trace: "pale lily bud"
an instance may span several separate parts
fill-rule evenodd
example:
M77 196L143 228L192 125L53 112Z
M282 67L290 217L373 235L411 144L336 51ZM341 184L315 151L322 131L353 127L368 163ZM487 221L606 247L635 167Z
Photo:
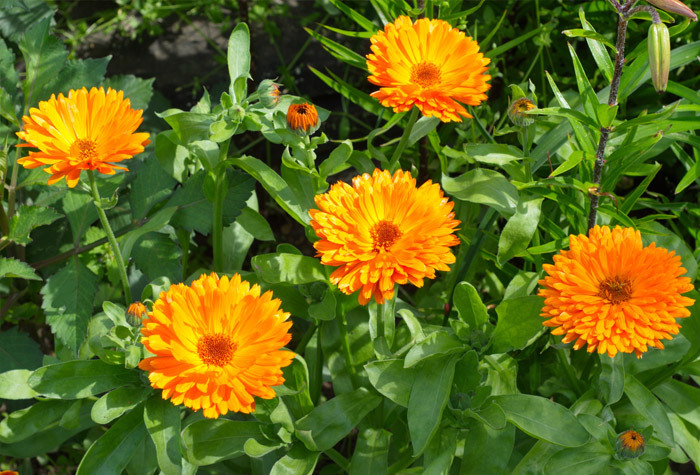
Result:
M670 66L670 38L668 29L665 24L661 23L655 24L650 25L648 36L648 51L651 76L654 87L657 92L662 92L666 90Z
M689 18L694 21L697 21L697 15L685 4L678 0L647 0L650 4L665 11L682 15Z

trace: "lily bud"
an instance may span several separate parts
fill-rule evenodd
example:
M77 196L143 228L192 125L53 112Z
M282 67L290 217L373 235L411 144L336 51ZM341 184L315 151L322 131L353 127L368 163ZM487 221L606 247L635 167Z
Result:
M655 24L650 25L648 36L648 51L651 76L654 87L657 92L662 92L666 90L670 66L670 38L668 29L665 24L661 23Z
M685 4L678 0L647 0L649 4L668 12L679 14L689 18L694 21L697 21L697 15Z

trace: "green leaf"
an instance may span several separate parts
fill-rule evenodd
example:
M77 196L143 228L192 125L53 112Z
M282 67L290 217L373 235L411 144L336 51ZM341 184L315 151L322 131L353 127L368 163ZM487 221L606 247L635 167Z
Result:
M514 215L509 218L500 236L498 244L498 253L497 258L499 265L503 265L512 258L524 252L527 248L538 226L543 198L537 198L531 195L521 195Z
M505 411L508 421L530 436L555 444L567 447L578 447L586 443L589 438L589 434L568 409L543 397L521 394L503 395L493 397L493 401Z
M605 469L609 467L612 457L608 450L599 441L594 441L580 447L563 449L552 456L546 464L544 468L544 474L551 474L574 473L577 475L593 475L604 473Z
M138 220L145 217L152 207L169 196L176 182L170 175L166 173L157 161L152 159L147 159L138 166L133 172L136 176L131 185L131 189L129 195L129 202L131 206L132 218Z
M413 456L416 457L424 451L439 428L442 418L442 414L450 394L454 373L455 364L459 358L455 356L432 358L425 361L417 370L415 381L411 389L407 414L408 427L413 447Z
M46 20L52 19L55 13L55 9L45 2L41 0L12 0L3 2L3 6L0 10L0 32L2 36L16 43L21 37L31 26Z
M356 11L349 7L339 0L329 0L332 5L334 6L349 18L366 31L375 34L378 29L376 25L370 20L360 14Z
M606 354L599 354L601 365L601 373L599 377L599 385L604 398L607 404L610 405L620 400L624 391L625 370L623 358L611 358Z
M381 403L382 399L364 388L360 388L352 392L341 394L318 406L310 413L297 421L295 427L295 432L297 436L309 450L322 451L331 448L344 437L371 411Z
M573 61L577 84L586 114L589 118L596 118L596 113L597 107L600 103L591 85L580 61L572 45L567 43Z
M554 177L559 175L577 166L581 162L585 155L584 151L578 150L574 150L563 163L560 164L555 170L550 173L549 177Z
M392 433L386 430L369 428L362 431L358 434L357 441L350 464L349 473L358 474L380 474L387 473L389 444Z
M464 154L470 159L483 164L502 166L511 162L523 159L523 152L516 147L511 145L499 144L468 144L464 146Z
M433 439L427 448L424 454L424 475L446 475L449 471L455 456L457 445L457 429L453 428L445 428L438 433Z
M375 99L368 94L356 88L336 75L329 71L330 77L314 68L310 66L308 68L327 85L353 103L361 107L368 112L374 115L384 114L386 118L388 111Z
M256 239L263 241L274 241L275 239L272 229L266 219L261 214L249 207L246 207L241 210L241 213L236 220L237 223L241 225L243 229L252 235Z
M38 100L48 100L48 95L45 89L48 84L57 77L65 62L68 54L62 42L56 37L49 33L50 29L51 18L45 18L29 27L24 33L18 45L24 57L26 66L26 73L22 88L27 102L31 105L36 104Z
M155 139L155 154L161 166L168 174L181 183L187 178L188 172L188 160L190 153L188 149L180 143L175 131L171 130L167 130L158 134Z
M246 23L241 22L237 24L231 34L228 42L227 59L230 81L230 90L237 103L242 102L246 95L246 81L250 76L250 33Z
M209 140L210 134L209 129L214 120L214 116L210 114L205 114L189 112L185 112L178 109L169 109L160 113L156 113L157 116L165 120L175 132L180 140L180 144L186 144L200 140Z
M454 335L445 331L435 331L422 340L415 344L408 352L405 357L404 368L411 368L427 358L438 356L444 356L463 352L468 349L461 340Z
M685 420L699 428L700 428L700 406L698 403L700 400L700 389L673 379L669 379L653 389L653 393L657 396L678 415Z
M180 442L181 422L180 418L181 410L170 401L163 399L160 394L156 394L146 401L144 412L144 423L155 445L159 467L165 475L179 475L181 471L181 459Z
M653 394L630 373L625 376L624 390L625 394L629 397L630 401L639 414L640 414L653 425L656 436L671 448L675 445L672 428L663 406Z
M92 419L98 424L107 424L129 411L146 399L152 392L151 387L138 389L131 386L124 386L115 389L109 392L96 401L92 408L91 415Z
M386 359L384 360L377 360L367 364L364 367L370 382L377 391L395 403L404 407L408 407L411 389L414 383L417 372L415 368L404 368L403 359Z
M87 330L88 322L92 314L92 305L97 289L97 276L86 266L75 257L68 262L65 267L49 278L41 290L43 298L42 307L46 314L46 320L58 338L77 354L79 348L87 336Z
M25 369L16 369L14 370L6 371L0 374L0 399L14 400L29 399L36 397L38 394L28 385L27 381L32 372L31 370Z
M318 259L310 257L293 254L282 253L274 254L263 254L255 256L251 259L251 266L255 271L265 282L273 284L283 283L290 285L296 285L327 280L325 269Z
M41 366L43 356L38 344L25 333L20 332L18 328L14 326L5 331L0 332L0 372L3 372L16 369L34 369Z
M13 278L20 278L30 280L43 280L35 272L33 268L24 262L13 258L8 258L0 257L0 278L8 277Z
M77 475L84 475L121 473L129 462L137 448L146 436L146 429L143 423L143 406L140 405L122 417L105 433L92 444L85 454L77 470Z
M480 329L488 320L488 313L486 308L473 285L467 282L461 282L455 287L454 294L454 304L458 312L459 318L466 323L473 329Z
M28 384L36 391L49 398L78 399L96 395L125 385L140 383L140 375L138 370L130 370L120 366L107 364L100 360L76 360L63 363L52 364L35 370L28 380Z
M479 422L471 425L464 445L464 452L460 469L460 475L502 474L507 473L506 468L510 455L513 450L515 438L515 429L512 425L500 430L495 430L486 425Z
M465 173L456 178L442 175L442 183L444 191L457 199L486 205L492 207L505 216L510 216L514 214L517 208L518 199L518 192L515 186L508 181L502 174L488 169L476 168Z
M262 443L264 439L259 422L247 421L235 421L223 419L210 419L195 422L187 426L182 433L182 440L185 447L186 459L190 462L197 465L209 465L224 460L237 457L244 454L244 445L248 439L255 439Z
M296 443L286 455L278 460L271 469L270 475L312 475L321 452L317 451L310 451L302 444Z
M62 216L51 208L36 206L29 206L23 205L17 211L10 221L10 231L8 239L21 245L28 245L31 241L29 235L32 230L37 227L49 224Z
M46 88L53 93L64 93L66 96L71 89L77 90L85 86L88 90L93 87L98 87L103 81L110 58L109 57L94 59L90 58L77 60L71 59L67 60L64 66L60 72L51 82Z
M11 413L0 422L0 442L8 444L21 441L58 423L71 404L69 401L40 401L27 408L18 410Z
M95 222L98 218L97 210L93 204L90 195L76 190L68 190L62 200L63 212L67 215L72 232L74 243L79 243L85 232L93 222Z
M345 140L338 145L330 154L327 159L322 162L319 166L319 173L322 178L325 179L329 176L339 172L344 169L346 163L350 157L353 151L353 146L351 141Z
M182 277L182 251L177 243L174 242L168 235L161 233L153 232L145 235L135 244L132 255L135 266L144 273L149 281L153 280L159 277L164 276L174 282L179 281Z
M366 61L365 57L357 53L352 49L347 47L320 34L309 28L303 28L307 33L320 42L324 49L329 52L332 56L349 65L362 70L367 70Z
M310 218L307 212L301 207L293 193L289 188L288 184L273 170L261 161L253 157L247 156L243 156L229 160L236 166L240 168L255 178L272 197L291 217L304 226L308 225Z
M498 353L503 353L511 350L524 348L544 330L542 323L544 319L539 316L545 300L540 296L527 296L502 301L496 308L498 319L496 327L492 337L492 351Z
M128 75L118 75L107 78L102 85L106 88L111 87L116 90L120 90L124 91L124 98L128 98L133 109L146 110L153 94L153 88L154 78L148 79L140 78L130 74Z
M579 37L593 40L601 43L615 50L615 45L610 41L600 34L594 31L586 29L571 29L562 31L563 34L569 37Z

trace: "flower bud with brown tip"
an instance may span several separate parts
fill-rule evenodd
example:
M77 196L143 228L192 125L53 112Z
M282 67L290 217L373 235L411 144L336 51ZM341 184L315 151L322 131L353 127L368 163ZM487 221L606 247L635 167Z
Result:
M647 0L649 4L668 12L675 13L687 17L694 21L697 21L697 15L686 5L682 2L678 0Z

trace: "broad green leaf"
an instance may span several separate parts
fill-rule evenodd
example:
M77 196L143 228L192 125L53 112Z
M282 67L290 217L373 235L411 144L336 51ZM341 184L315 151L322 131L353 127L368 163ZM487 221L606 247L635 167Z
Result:
M169 206L159 210L154 216L149 219L146 223L124 235L120 240L120 248L123 260L128 263L134 246L143 235L160 230L168 223L170 219L177 210L177 206Z
M599 377L599 383L600 389L607 404L610 405L620 400L624 391L625 369L622 357L612 358L605 354L599 354L601 365L601 373Z
M500 430L495 430L479 422L470 425L464 446L464 452L460 469L460 475L502 474L507 473L505 469L513 449L515 438L515 429L511 424Z
M438 432L426 449L424 456L424 475L444 475L448 474L456 452L458 430L454 428L446 428Z
M214 116L207 114L187 112L177 109L169 109L160 113L156 113L157 116L165 120L175 132L180 141L183 145L200 140L209 140L210 136L210 126L214 120Z
M468 349L461 340L454 335L445 331L436 331L431 333L424 339L414 345L405 356L404 367L409 369L428 358L449 355L456 353L462 353Z
M21 441L58 423L72 402L64 401L41 401L35 403L30 407L12 412L0 422L0 442L9 444Z
M0 373L0 399L15 400L35 398L38 394L28 385L27 381L32 372L31 370L25 369L16 369Z
M44 89L57 75L65 63L68 53L62 42L50 33L51 18L45 18L29 27L24 33L18 45L24 57L26 68L26 72L22 87L26 101L32 106L40 100L48 100L48 95Z
M0 278L8 277L13 278L20 278L30 280L43 280L35 272L33 268L24 262L13 258L0 257Z
M414 457L420 455L428 445L440 426L442 414L450 394L454 373L455 364L459 358L455 355L446 357L427 359L417 370L415 381L412 387L409 400L407 416L409 431L413 448Z
M186 147L179 143L180 142L175 131L171 130L167 130L158 134L155 138L155 154L161 166L168 174L181 183L187 178L188 172L188 165L193 164L194 160L189 160L190 152Z
M463 411L465 415L475 419L485 424L492 429L497 430L504 429L507 423L507 419L504 411L496 404L487 401L484 406L478 409L467 409Z
M128 386L124 386L115 389L107 393L95 402L92 408L91 417L98 424L106 424L121 416L126 412L132 409L147 398L152 392L152 388L144 388L138 389Z
M577 475L595 475L604 472L611 462L612 457L607 448L597 441L594 441L580 447L563 449L552 456L546 464L544 468L544 474L551 475L567 473L574 473Z
M443 190L457 199L486 205L492 207L505 216L510 216L514 214L517 208L518 198L518 192L515 186L508 181L503 175L493 170L477 168L455 178L443 175L442 180Z
M146 436L147 432L143 420L143 406L139 405L127 414L118 419L116 423L105 433L92 444L85 454L77 470L77 475L84 475L121 473L132 457L136 449Z
M352 392L341 394L318 406L310 413L297 421L295 426L297 436L309 450L322 451L331 448L342 439L371 411L383 401L380 397L362 387Z
M260 422L246 421L235 421L224 419L205 419L193 423L187 426L182 433L182 440L185 448L186 458L189 462L198 465L209 465L224 460L237 457L244 454L244 444L251 438L264 442Z
M70 59L66 61L60 72L47 86L47 90L55 94L62 93L68 95L70 89L76 90L85 87L88 89L102 85L110 57L95 59L90 58L86 59Z
M246 94L246 82L250 75L250 32L246 23L242 22L236 25L231 34L228 42L227 59L230 81L230 89L232 94L235 98L237 103L243 102Z
M102 83L105 89L110 87L116 90L124 91L124 98L128 98L133 109L147 109L153 93L153 88L154 78L149 79L145 79L130 75L117 75L109 77Z
M387 359L383 360L377 360L364 365L370 382L378 392L397 404L404 407L408 407L411 389L415 380L417 370L414 368L404 368L403 359Z
M418 119L414 125L409 135L408 144L410 145L415 144L419 140L427 135L434 130L441 122L439 118L433 117L423 116Z
M388 430L369 428L362 431L358 434L357 441L351 460L348 473L361 475L372 474L386 474L388 469L388 459L389 443L392 435Z
M41 366L43 356L38 344L25 333L20 331L16 325L0 333L0 372L3 372L18 369L30 369L32 370Z
M333 320L336 316L336 310L337 300L333 291L331 288L327 288L324 292L323 296L320 302L314 303L308 306L308 313L310 317L319 320Z
M502 301L496 308L498 319L492 338L492 351L498 353L502 353L515 349L520 349L526 346L544 330L542 323L543 319L540 314L545 299L538 296L528 296Z
M65 195L62 200L63 211L68 219L72 232L74 243L79 243L89 226L98 219L98 214L96 209L89 194L74 189L68 191Z
M46 314L46 321L51 327L55 336L68 346L76 354L87 336L88 321L92 315L92 309L94 297L97 291L98 277L76 257L74 257L58 272L49 278L41 290L43 298L42 307Z
M674 437L677 443L694 463L696 466L700 466L700 430L697 428L685 423L678 415L671 411L667 413L674 435Z
M342 170L347 166L346 163L350 157L353 151L352 141L346 140L339 144L319 166L319 174L325 179L330 175L337 173Z
M182 279L182 251L178 245L167 235L162 233L154 232L143 235L134 246L132 254L133 261L137 268L143 272L149 281L162 276L166 277L175 282Z
M303 444L296 443L286 455L278 460L272 468L270 475L312 475L321 452L308 450Z
M673 447L675 443L673 439L673 430L667 416L663 406L650 391L631 374L625 375L625 393L634 407L654 428L654 434L668 446Z
M263 254L252 257L251 266L256 272L265 282L273 284L282 283L292 285L296 285L321 281L326 281L326 274L323 266L318 259L301 255L281 253L282 254Z
M578 447L586 443L589 438L589 434L572 413L565 407L542 397L523 394L514 394L512 395L502 395L493 397L493 401L505 411L508 421L530 436L555 444L566 447Z
M509 218L499 238L497 259L500 265L502 265L514 257L524 252L527 248L538 226L543 198L537 198L531 195L522 194L519 201L514 215Z
M158 463L155 447L152 441L148 436L141 439L141 443L136 447L132 453L132 456L126 467L125 471L127 475L132 475L153 474L157 473Z
M28 245L31 241L29 236L31 231L36 227L50 224L62 216L51 208L36 206L27 206L23 205L17 211L10 221L10 231L8 239L21 245Z
M653 389L653 393L657 396L680 417L699 428L700 428L700 389L674 379L669 379Z
M49 398L78 399L96 395L124 385L138 385L140 381L140 372L134 369L130 370L121 366L111 365L99 360L76 360L63 363L52 364L35 370L28 380L28 384L37 392Z
M3 2L3 7L0 11L0 31L1 35L13 42L19 41L29 28L31 26L40 23L44 20L51 20L56 12L55 8L41 0L11 0Z
M179 475L181 471L180 432L181 422L180 418L181 408L173 405L171 401L165 400L157 393L146 401L144 412L144 423L156 448L158 464L164 475Z
M455 287L454 294L454 304L458 312L459 318L466 323L473 329L480 329L488 320L488 313L486 308L473 285L467 282L461 282Z
M134 171L136 177L132 183L129 195L129 201L133 219L138 220L145 217L152 207L169 196L176 183L175 179L165 172L158 162L151 157L140 164Z
M256 239L263 241L274 241L275 239L272 229L266 219L261 214L249 207L246 207L241 210L241 213L236 220L236 222Z
M539 440L535 444L524 456L512 472L513 475L537 475L542 474L546 463L553 454L561 450L561 447L556 445L547 443L543 440Z

